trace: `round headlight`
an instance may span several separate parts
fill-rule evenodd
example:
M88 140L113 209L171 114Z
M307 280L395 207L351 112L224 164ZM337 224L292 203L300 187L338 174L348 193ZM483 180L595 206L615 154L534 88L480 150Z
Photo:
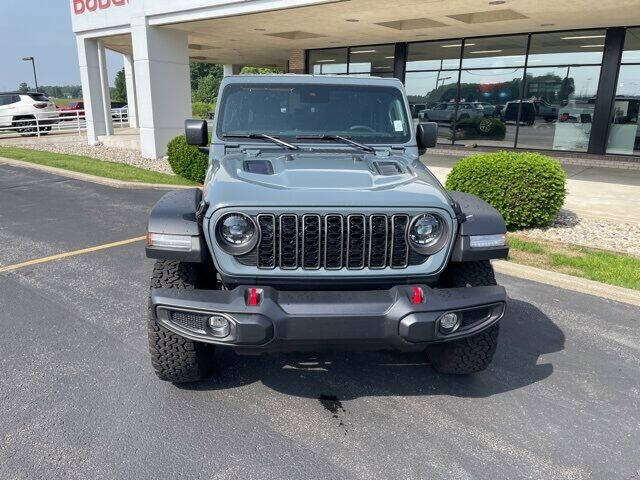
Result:
M436 252L442 248L446 242L446 234L447 227L445 222L439 216L426 213L418 216L412 220L408 233L408 240L412 248L420 253L427 254L431 254Z
M224 249L233 254L244 254L251 250L255 245L258 239L256 223L248 216L241 213L232 213L224 215L218 222L217 227L217 235L219 242Z

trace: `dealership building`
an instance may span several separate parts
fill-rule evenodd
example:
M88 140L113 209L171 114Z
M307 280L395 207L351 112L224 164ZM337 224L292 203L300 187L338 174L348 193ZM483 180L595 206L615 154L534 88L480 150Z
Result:
M640 2L636 0L535 0L180 0L70 0L72 22L77 44L90 145L113 135L105 49L123 53L131 127L143 156L157 159L165 154L168 140L181 133L185 119L191 116L189 61L224 64L224 74L238 73L242 66L276 66L298 74L396 77L404 83L414 117L439 123L439 141L444 145L475 145L488 147L551 150L611 156L612 163L622 155L637 160L640 155Z

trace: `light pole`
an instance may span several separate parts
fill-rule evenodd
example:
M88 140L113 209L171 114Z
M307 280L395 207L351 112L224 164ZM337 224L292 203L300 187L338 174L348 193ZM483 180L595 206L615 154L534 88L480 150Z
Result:
M25 61L31 61L33 70L35 86L36 93L37 92L39 91L37 79L35 63L35 60L33 56L28 56L30 57L23 57L22 60Z

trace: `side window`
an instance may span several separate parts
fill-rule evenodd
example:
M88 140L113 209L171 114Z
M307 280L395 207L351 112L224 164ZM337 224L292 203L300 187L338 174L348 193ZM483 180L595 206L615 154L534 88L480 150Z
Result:
M21 100L19 95L13 95L11 102L12 103L19 103Z

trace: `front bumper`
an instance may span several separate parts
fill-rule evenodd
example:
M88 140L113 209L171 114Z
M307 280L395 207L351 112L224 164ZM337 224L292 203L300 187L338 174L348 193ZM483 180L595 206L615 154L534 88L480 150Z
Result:
M376 349L420 350L428 344L444 342L472 335L492 325L503 316L506 299L505 288L498 286L486 286L462 288L434 289L422 284L423 302L412 304L413 286L397 286L387 290L357 291L279 291L269 287L259 287L259 304L249 307L247 300L248 287L239 287L229 291L161 289L151 289L151 312L160 324L179 335L195 341L232 346L243 353L259 353L265 351L301 351L343 346ZM438 327L439 318L446 312L458 312L461 318L461 326L453 333L443 334ZM216 338L207 324L211 315L221 315L230 322L229 334L224 338Z

